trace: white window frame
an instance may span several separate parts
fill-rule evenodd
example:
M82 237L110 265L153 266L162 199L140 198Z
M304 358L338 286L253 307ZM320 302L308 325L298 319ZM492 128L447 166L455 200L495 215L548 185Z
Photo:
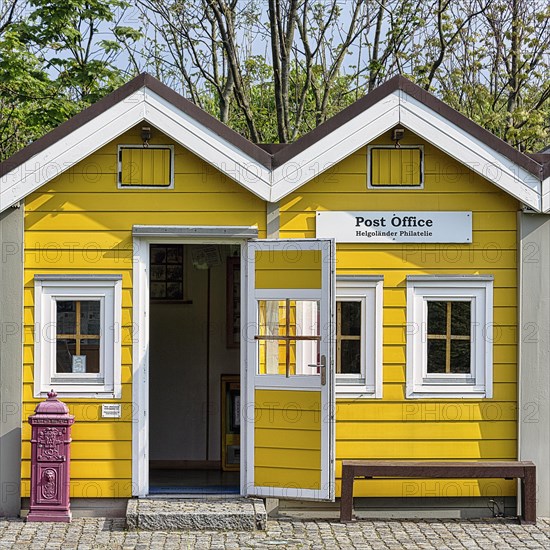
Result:
M493 277L488 275L472 276L453 276L427 275L427 276L407 276L407 350L406 354L407 368L406 398L491 398L493 391ZM471 375L463 374L427 374L427 305L428 301L471 301L472 328L471 333Z
M130 189L128 190L146 189L163 190L174 189L174 181L175 149L173 145L164 145L160 144L156 145L146 145L148 146L133 144L119 144L117 152L117 165L118 169L117 174L117 188L121 190ZM170 181L169 185L134 185L124 184L121 182L122 172L122 149L142 149L144 148L153 149L165 149L170 150Z
M61 397L110 398L121 398L121 309L122 275L100 275L35 275L35 315L34 348L35 352L34 375L35 379L34 390L34 397L45 397L52 387ZM101 302L100 336L100 374L60 374L55 372L57 339L56 328L56 303L65 300L96 300Z
M382 398L383 392L383 381L382 377L383 369L382 351L383 347L383 276L336 276L336 301L356 301L362 303L361 336L362 353L361 358L361 374L335 374L336 398ZM334 363L336 370L336 357Z
M418 185L372 185L371 179L372 163L372 155L371 151L374 149L395 149L396 145L367 145L367 189L377 190L381 191L386 190L420 190L424 189L425 178L424 167L424 145L399 145L399 149L415 149L420 151L420 173L421 183Z

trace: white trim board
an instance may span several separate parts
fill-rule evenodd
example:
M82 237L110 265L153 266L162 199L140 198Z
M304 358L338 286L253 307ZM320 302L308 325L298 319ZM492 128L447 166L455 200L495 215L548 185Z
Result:
M263 200L276 202L341 161L396 125L403 125L421 138L432 144L537 212L550 210L548 195L549 181L544 182L508 158L423 103L401 90L393 91L376 103L321 138L280 166L270 169L235 145L149 88L144 86L10 171L0 179L0 211L5 210L139 123L146 121Z

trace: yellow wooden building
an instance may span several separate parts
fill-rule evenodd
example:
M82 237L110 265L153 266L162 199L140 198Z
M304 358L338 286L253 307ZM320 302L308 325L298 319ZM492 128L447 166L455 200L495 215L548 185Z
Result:
M339 497L342 459L501 460L523 458L518 441L518 385L520 381L520 224L525 212L545 212L543 161L519 153L402 77L396 77L292 145L255 146L148 75L142 75L0 165L2 210L21 217L23 240L23 324L20 497L29 497L30 431L26 418L53 387L74 414L71 472L71 498L105 502L166 492L233 492L292 501L332 501ZM503 480L391 480L357 481L356 493L370 506L462 506L513 505L517 483Z

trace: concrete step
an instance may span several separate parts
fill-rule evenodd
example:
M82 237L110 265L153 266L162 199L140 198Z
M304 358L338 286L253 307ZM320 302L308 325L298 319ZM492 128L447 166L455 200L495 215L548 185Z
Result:
M253 531L266 529L267 515L264 503L261 499L243 498L210 498L200 499L168 498L154 497L154 498L129 499L126 514L126 525L129 530L149 530L153 531L188 530L220 530Z

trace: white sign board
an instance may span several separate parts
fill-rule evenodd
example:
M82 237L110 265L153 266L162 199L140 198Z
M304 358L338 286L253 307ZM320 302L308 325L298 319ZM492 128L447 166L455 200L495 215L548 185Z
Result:
M101 409L101 414L102 418L121 418L121 404L102 404Z
M472 243L472 212L436 212L418 211L414 212L338 211L318 211L316 217L316 238L334 238L336 242L347 243Z

